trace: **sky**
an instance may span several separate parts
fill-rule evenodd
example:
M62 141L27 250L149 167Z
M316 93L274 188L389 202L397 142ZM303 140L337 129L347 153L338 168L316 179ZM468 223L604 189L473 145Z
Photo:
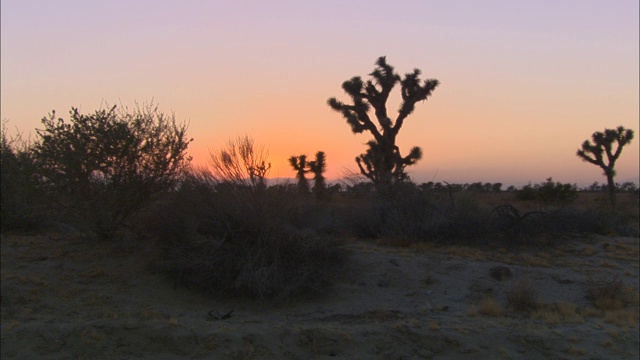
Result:
M445 181L450 183L497 182L514 185L543 182L547 178L585 186L594 182L606 182L600 168L580 160L574 153L592 133L621 125L636 131L636 138L624 150L616 165L618 182L638 181L639 165L640 12L638 0L522 0L382 1L374 0L276 1L117 0L105 1L62 0L1 0L1 118L8 131L34 136L42 118L55 109L57 116L67 118L72 106L87 114L110 105L128 106L153 101L164 113L174 113L177 121L189 123L188 135L194 138L189 150L195 164L207 164L209 152L218 150L228 139L247 134L269 151L270 177L294 177L286 158L323 151L327 154L327 178L335 180L356 169L355 157L364 151L370 134L353 135L342 116L326 106L330 96L349 102L340 85L355 75L367 79L377 58L383 55L401 76L419 67L423 79L438 79L441 83L426 102L420 102L399 133L397 144L405 155L413 145L422 147L424 158L407 170L414 182ZM390 96L389 107L394 115L401 96L397 88Z

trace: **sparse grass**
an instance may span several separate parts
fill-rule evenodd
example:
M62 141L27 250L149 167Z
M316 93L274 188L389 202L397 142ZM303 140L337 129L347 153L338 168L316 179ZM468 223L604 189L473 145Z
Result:
M577 305L572 303L566 302L559 302L554 304L557 310L558 314L562 316L563 321L567 323L583 323L585 318L578 313L577 309Z
M588 245L584 247L581 253L584 256L589 256L593 255L598 252L597 251L596 248L590 245Z
M638 323L638 310L634 308L635 309L621 309L611 310L605 311L604 321L608 323L623 327L628 327L630 328L637 327Z
M530 315L532 320L541 320L547 323L552 324L559 324L562 320L561 316L555 308L547 306L543 306Z
M587 284L588 288L586 297L590 300L595 307L601 310L614 310L623 308L630 305L637 305L637 292L631 287L624 284L618 276L609 276L611 277L595 278L591 278L587 279Z
M603 341L602 340L601 345L606 348L610 348L613 347L614 343L615 342L611 339L607 339Z
M492 297L485 297L477 306L477 313L481 315L493 317L499 317L504 315L505 311L503 307Z
M565 323L569 323L573 324L582 323L585 321L583 315L579 313L577 305L567 302L557 302L559 303L548 304L540 306L530 317L534 320L539 319L551 324Z
M455 245L447 246L444 251L447 255L478 261L484 261L487 259L487 255L486 251L480 250L482 249L472 248L467 246Z
M440 325L439 321L435 320L430 320L428 323L428 329L431 331L437 331L440 329Z
M423 279L423 283L427 286L429 286L437 282L438 281L433 275L429 274L427 274Z
M577 356L583 356L587 355L587 351L583 348L573 347L573 346L569 348L566 351L567 354Z

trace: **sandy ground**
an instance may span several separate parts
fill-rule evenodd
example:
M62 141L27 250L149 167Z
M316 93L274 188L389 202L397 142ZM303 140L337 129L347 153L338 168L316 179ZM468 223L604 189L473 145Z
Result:
M275 304L245 300L213 299L173 284L148 265L154 254L141 244L107 244L88 240L80 235L53 235L31 236L3 235L1 242L1 357L9 359L59 358L112 359L137 358L172 359L329 359L585 359L638 358L638 238L585 236L569 240L560 248L544 252L512 253L498 249L486 252L458 247L438 248L395 248L354 240L345 245L352 253L349 267L340 282L321 299ZM586 297L589 279L609 279L615 275L632 287L636 304L612 311L596 310ZM519 284L534 290L540 307L536 310L516 311L508 309L507 294ZM494 278L491 269L497 266L507 266L513 276L500 279Z

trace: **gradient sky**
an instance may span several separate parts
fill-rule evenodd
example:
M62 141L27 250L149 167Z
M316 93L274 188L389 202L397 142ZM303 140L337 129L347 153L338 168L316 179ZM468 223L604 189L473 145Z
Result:
M366 77L382 54L401 75L418 67L426 78L437 78L441 83L427 102L419 103L399 134L398 144L405 154L414 145L422 147L425 157L408 171L416 182L432 181L465 182L500 182L518 185L541 182L547 178L582 185L606 181L598 167L579 160L574 152L594 132L621 125L635 130L637 138L625 148L617 164L618 182L639 179L639 4L637 0L439 1L234 1L156 0L66 1L1 0L1 119L10 129L32 134L51 109L66 118L72 105L87 114L108 104L130 105L154 99L162 111L175 113L177 120L190 122L189 135L195 139L189 150L196 163L206 163L209 150L217 150L228 138L247 133L270 151L271 177L294 177L286 161L289 156L326 151L329 179L342 177L346 169L357 170L354 158L364 150L370 135L353 135L344 119L325 104L329 96L348 101L341 88L342 82L356 75ZM390 106L395 111L400 94L394 91Z

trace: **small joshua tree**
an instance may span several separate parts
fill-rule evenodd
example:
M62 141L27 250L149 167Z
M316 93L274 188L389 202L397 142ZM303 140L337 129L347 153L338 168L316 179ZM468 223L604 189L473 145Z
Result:
M633 138L634 134L633 130L624 128L622 125L614 129L607 129L603 132L596 132L592 134L591 143L589 140L585 140L576 155L584 161L594 164L602 168L607 179L609 193L611 204L615 206L616 202L614 177L616 173L614 169L615 162L619 157L623 148L626 144L630 143ZM613 149L613 143L617 143L617 148Z
M418 68L401 78L387 62L385 57L380 57L376 63L376 68L369 75L373 78L365 82L358 75L344 82L342 88L352 100L353 104L344 103L332 97L328 101L328 105L334 110L341 113L351 127L352 133L362 133L367 130L375 138L367 143L368 148L364 154L359 155L356 159L360 172L374 183L378 191L384 192L390 188L393 183L402 182L408 178L404 171L405 167L416 163L423 156L420 147L413 147L407 156L402 156L399 149L396 145L396 138L405 120L414 110L416 102L426 100L439 83L436 79L419 80L421 72ZM391 91L399 82L401 86L401 92L402 100L395 121L389 117L386 104ZM376 125L369 115L369 111L372 107L378 123Z
M289 162L292 167L296 172L296 177L298 181L298 188L299 192L305 194L309 192L309 185L305 175L309 171L308 166L307 159L306 155L301 155L297 156L292 156L289 158Z
M319 150L316 154L315 160L310 162L309 165L310 170L314 175L314 184L313 191L319 199L322 197L326 189L326 183L323 174L326 170L326 160L325 153Z

